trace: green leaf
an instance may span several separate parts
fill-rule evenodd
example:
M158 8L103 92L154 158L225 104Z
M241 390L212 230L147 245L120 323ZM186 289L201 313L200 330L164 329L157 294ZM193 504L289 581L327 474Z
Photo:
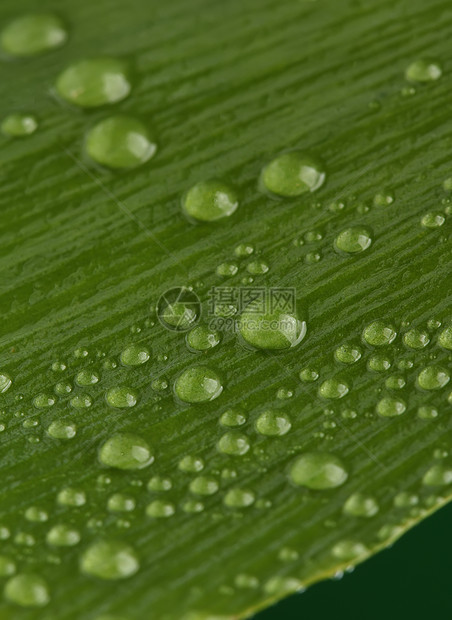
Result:
M452 25L452 10L447 0L363 0L359 2L264 0L146 2L142 0L67 0L59 16L7 25L18 16L17 2L3 0L1 14L3 37L0 163L2 325L0 377L2 457L0 578L4 589L0 605L1 620L214 619L244 617L291 592L364 560L452 498L451 426L450 193L452 130L450 96L452 56L447 37ZM286 311L285 323L265 327L281 314L267 309L253 328L254 305L248 306L237 334L225 289L294 289L298 311ZM118 80L104 92L95 80L79 95L87 75L108 65ZM74 63L101 56L114 60L71 72L56 80ZM22 0L19 16L30 15L37 3ZM212 295L218 294L217 316L210 316ZM182 286L182 299L170 291Z

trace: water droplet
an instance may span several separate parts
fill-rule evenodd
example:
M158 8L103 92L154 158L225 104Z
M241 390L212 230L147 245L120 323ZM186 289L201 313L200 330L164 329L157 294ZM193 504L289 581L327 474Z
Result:
M14 137L21 137L33 134L36 130L38 126L37 120L33 115L21 113L14 113L6 116L1 125L1 130L4 135Z
M48 435L56 439L70 439L76 436L76 425L73 423L69 423L62 420L54 420L49 426L47 430Z
M224 434L217 443L217 447L220 452L226 454L236 456L241 456L247 453L250 448L250 444L247 436L241 433L231 431Z
M237 257L242 258L250 256L254 253L255 249L253 245L248 243L242 243L235 247L234 252L234 253Z
M238 265L235 263L222 263L216 267L216 274L220 276L226 277L230 277L236 275L238 271Z
M365 342L372 346L382 346L387 345L393 342L397 335L397 333L391 325L380 320L378 320L369 324L364 330L362 335Z
M55 385L54 389L55 393L59 395L65 395L69 394L72 390L72 386L70 383L64 382L59 382Z
M99 380L98 374L89 369L85 369L78 372L75 378L75 382L82 387L88 386L96 384Z
M75 529L65 524L57 524L51 528L47 534L46 540L49 545L60 547L59 546L67 547L74 546L80 542L81 538L80 533Z
M297 551L296 550L289 547L284 547L279 551L278 555L278 559L284 562L294 562L298 559L299 555Z
M90 407L92 404L92 400L90 396L86 394L79 394L70 400L70 405L75 408L78 409L82 409Z
M99 451L99 458L100 462L107 466L125 470L130 470L143 469L152 463L154 459L149 446L147 442L139 436L128 433L118 433L107 440L101 447Z
M439 486L437 487L446 486L452 483L452 465L444 463L440 463L431 467L426 473L423 478L422 481L425 486Z
M150 356L149 350L145 347L141 345L130 345L123 350L120 357L121 363L126 366L137 366L143 364L149 360Z
M438 344L443 348L448 350L452 350L452 327L449 326L444 329L443 329L438 338ZM0 392L1 390L1 384L0 386Z
M215 494L218 490L219 486L217 481L214 477L200 476L193 479L190 483L189 488L191 492L197 495L206 496Z
M174 386L175 393L181 401L192 404L206 402L216 399L223 392L223 386L220 378L216 372L209 368L204 366L194 366L182 372L176 380Z
M426 366L418 375L417 380L418 386L426 390L433 390L440 389L448 383L450 379L450 375L447 369L438 365Z
M394 193L390 190L384 189L376 194L374 197L374 205L378 207L386 207L390 205L394 202L395 198Z
M16 570L16 566L14 562L8 557L0 554L0 577L6 577L10 576L14 574Z
M289 472L289 476L292 482L298 486L303 486L311 489L320 490L334 488L343 485L349 476L347 470L341 459L333 454L325 452L308 452L296 458L292 464Z
M81 558L80 565L81 571L86 574L108 580L113 580L126 578L135 574L139 569L139 561L135 550L130 546L124 543L117 541L99 541L90 546L83 554Z
M345 396L349 391L349 387L344 381L334 378L326 380L320 385L318 393L322 397L326 399L339 399Z
M378 414L383 417L395 417L403 414L406 410L406 404L403 400L390 397L383 397L378 403L376 409Z
M300 371L299 376L300 380L304 382L312 382L316 381L319 377L319 373L316 370L308 368L305 368Z
M57 497L57 501L60 505L74 507L78 507L83 506L86 502L86 496L84 491L74 488L68 487L63 489L59 492Z
M394 375L392 376L387 378L385 382L386 387L390 389L401 389L406 385L406 381L405 380L402 376L398 375Z
M445 219L444 215L440 212L430 212L426 214L421 218L421 223L422 227L429 229L433 229L441 227L445 223Z
M10 376L6 373L4 372L0 372L0 393L4 393L5 392L10 388L12 384L12 380Z
M219 421L222 426L229 427L236 427L241 426L246 423L247 419L245 415L241 411L233 409L229 409L224 412L221 416Z
M438 417L438 411L434 407L425 405L420 407L419 406L417 413L418 417L422 419L433 419L437 417Z
M256 429L259 433L265 436L282 436L289 432L292 425L288 415L278 410L273 410L269 409L260 414L255 423Z
M440 64L436 60L430 59L419 59L410 64L406 70L405 75L406 80L412 82L429 82L438 80L442 74L442 69Z
M241 573L236 576L234 582L236 587L242 589L256 589L259 585L259 580L255 576Z
M213 179L199 182L189 189L182 199L182 208L185 214L191 219L203 222L212 222L232 215L236 210L238 206L238 198L234 189L228 184L220 180Z
M19 605L23 607L43 607L49 603L50 597L47 584L43 578L37 575L23 573L15 576L9 579L5 586L4 594L6 599L11 602Z
M99 122L88 132L86 139L86 150L89 156L96 162L110 168L131 168L139 166L149 160L155 153L157 148L155 143L149 138L148 130L142 122L132 117L120 115L110 117Z
M249 273L253 275L259 275L267 273L269 271L269 267L265 262L261 261L254 261L250 263L249 263L246 268L248 272Z
M23 546L32 547L35 545L36 541L33 535L25 532L18 532L14 538L14 542L19 545Z
M126 386L117 386L109 389L106 394L106 400L109 405L115 408L127 408L135 406L137 402L137 395L135 391L130 388Z
M205 351L215 347L221 342L221 333L215 329L211 329L206 326L200 325L195 327L186 334L186 342L189 348L194 351Z
M53 406L55 403L55 398L49 395L42 393L43 394L39 394L33 399L33 403L36 408L45 408Z
M178 466L179 470L188 473L198 473L204 469L204 462L202 458L192 455L185 455L179 462Z
M425 347L430 341L429 335L426 331L418 329L413 328L406 332L403 336L403 341L406 346L413 349L421 349Z
M270 579L265 583L264 588L265 592L270 595L277 597L281 597L294 592L299 592L304 590L304 586L298 579L288 576L275 576Z
M335 544L332 550L332 555L337 558L344 561L351 561L356 559L356 558L364 556L370 553L368 548L362 543L358 541L352 540L342 540Z
M73 64L66 68L59 76L56 83L56 88L59 95L69 102L82 107L96 107L121 101L129 95L131 88L127 66L123 61L113 58L103 57L93 59L83 60Z
M255 500L255 495L252 491L248 489L237 488L229 489L225 496L223 501L226 506L232 508L243 508L251 506Z
M278 310L271 312L262 312L259 302L251 302L242 313L238 322L238 326L241 336L246 343L256 349L273 350L283 350L297 346L305 337L307 329L306 322L298 318L295 314L291 314Z
M298 196L308 191L313 192L319 188L324 184L326 176L324 165L319 159L304 153L297 151L292 151L278 156L265 167L261 174L261 182L264 188L275 195L286 197Z
M377 500L372 496L359 493L353 493L346 501L343 508L344 513L350 515L350 516L365 517L369 518L375 515L379 510L379 506Z
M361 349L357 346L348 344L344 344L339 347L335 350L334 356L337 361L346 364L352 364L356 362L361 358L362 354Z
M151 517L156 518L166 518L172 516L175 512L175 508L173 504L169 502L162 500L155 500L149 504L146 509L146 514Z
M120 493L114 493L108 500L107 507L109 511L114 512L130 512L134 510L136 504L134 498L130 496Z
M349 254L354 254L362 252L368 248L369 248L372 242L371 233L369 229L362 227L352 227L344 230L337 236L334 243L336 248L340 251Z
M68 35L66 28L60 19L55 15L48 13L32 14L20 17L9 23L1 33L1 47L9 55L21 57L30 56L46 52L59 47L66 42Z
M48 515L46 511L36 506L32 506L27 509L25 513L25 517L28 521L33 522L46 522L48 519Z
M368 368L376 372L384 372L391 367L391 360L384 355L380 354L375 354L370 357L368 361Z
M171 479L160 476L153 476L149 481L147 486L148 490L156 492L164 492L169 490L172 488L172 484Z
M417 495L406 492L400 492L395 496L394 501L394 506L401 508L406 508L416 506L419 502L419 498Z

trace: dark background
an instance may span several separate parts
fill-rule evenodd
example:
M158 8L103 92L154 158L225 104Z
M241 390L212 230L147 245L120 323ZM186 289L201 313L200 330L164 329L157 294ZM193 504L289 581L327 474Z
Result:
M410 531L391 548L376 555L339 580L322 582L313 586L303 593L294 595L256 616L254 620L325 620L407 620L445 618L452 619L452 504L449 504Z

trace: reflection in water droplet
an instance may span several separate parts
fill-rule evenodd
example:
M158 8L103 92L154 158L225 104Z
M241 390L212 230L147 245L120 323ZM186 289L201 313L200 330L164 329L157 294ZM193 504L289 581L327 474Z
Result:
M87 154L96 162L110 168L134 168L148 161L155 153L157 148L155 143L150 139L147 128L142 122L132 117L121 115L117 115L105 119L99 122L88 132L85 143Z
M293 151L278 156L264 168L261 174L261 182L264 188L270 192L279 196L288 197L298 196L308 191L313 192L319 188L324 184L326 176L325 168L323 164L319 159L304 153L297 151Z
M349 476L347 470L341 459L333 454L325 452L308 452L296 458L292 464L289 472L289 476L292 482L296 485L318 490L334 488L343 485Z

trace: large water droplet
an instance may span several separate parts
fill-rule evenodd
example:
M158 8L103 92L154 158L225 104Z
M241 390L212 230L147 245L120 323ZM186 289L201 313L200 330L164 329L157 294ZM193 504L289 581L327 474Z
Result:
M96 163L112 168L131 168L141 165L150 159L156 152L156 144L150 139L147 128L142 122L132 117L120 115L110 117L99 122L88 132L85 145L88 154Z
M182 208L185 214L190 218L197 221L206 222L212 222L232 215L236 210L238 206L238 199L235 190L229 185L219 180L200 181L192 187L184 196L182 200Z
M352 227L344 230L337 236L334 243L336 248L340 251L349 254L354 254L362 252L371 246L372 239L370 230L364 227Z
M56 439L70 439L76 436L76 425L73 423L66 422L62 420L54 420L49 426L47 430L48 435Z
M139 436L128 433L118 433L107 440L101 447L99 451L99 460L105 465L116 468L126 470L132 470L145 468L153 462L154 458L147 442Z
M421 349L425 347L430 341L429 335L426 331L414 328L406 332L403 336L403 341L406 346L413 349Z
M430 59L419 59L410 64L406 70L405 75L406 79L411 82L429 82L438 80L442 74L442 69L440 64L436 60Z
M425 367L418 375L417 380L418 386L426 390L436 390L446 386L450 379L450 375L447 369L438 365L433 365Z
M452 327L449 326L444 329L439 335L438 340L438 344L443 348L448 350L452 350ZM0 386L0 392L1 390L1 384Z
M55 15L48 13L41 13L22 16L9 23L4 29L1 34L1 47L7 54L20 57L30 56L45 52L61 46L67 40L68 34L66 29L60 18Z
M252 301L242 313L238 323L239 332L245 343L257 349L274 350L282 350L291 348L296 346L304 339L307 329L306 321L300 319L294 314L278 310L271 312L260 312L260 303Z
M49 603L50 597L46 581L41 577L35 574L31 574L21 573L9 579L5 586L4 594L6 599L23 607L43 607Z
M333 454L325 452L308 452L295 459L291 466L289 473L290 480L297 486L303 486L311 489L320 490L334 488L343 485L348 477L348 472L343 462L340 458Z
M130 546L124 543L117 541L99 541L90 546L83 554L81 558L80 565L81 571L86 574L108 580L113 580L126 578L131 576L139 570L139 562L138 557L134 549Z
M223 386L220 378L216 372L205 366L195 366L182 372L176 380L174 385L175 393L180 400L187 403L200 403L210 401L215 399L220 395L223 390Z
M326 399L339 399L343 397L347 394L349 390L349 386L344 381L335 378L331 378L324 381L319 388L318 392L320 396Z
M69 102L82 107L96 107L120 101L127 97L131 89L127 65L123 61L113 58L104 57L79 61L66 68L59 76L56 83L56 88L59 95Z
M304 153L297 151L293 151L278 156L264 168L261 174L261 182L265 189L274 194L285 197L289 197L298 196L308 191L313 192L322 186L325 181L326 175L325 169L323 164L319 159Z

